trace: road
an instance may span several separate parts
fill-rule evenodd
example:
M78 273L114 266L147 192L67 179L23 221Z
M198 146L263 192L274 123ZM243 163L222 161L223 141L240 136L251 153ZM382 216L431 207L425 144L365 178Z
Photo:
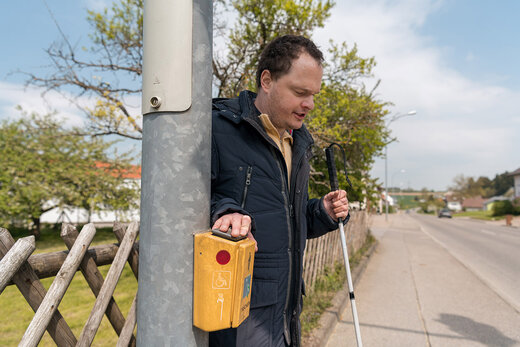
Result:
M455 218L451 219L439 218L417 214L411 214L412 218L419 222L421 230L427 234L470 270L507 302L520 311L520 229L507 227L499 225L491 225L481 221Z
M364 347L377 346L455 346L459 347L474 346L520 346L520 228L491 225L481 221L457 219L444 219L411 213L394 215L386 222L384 216L375 216L371 229L379 244L355 290ZM347 346L356 346L350 306L340 314L340 319L328 341L326 347Z

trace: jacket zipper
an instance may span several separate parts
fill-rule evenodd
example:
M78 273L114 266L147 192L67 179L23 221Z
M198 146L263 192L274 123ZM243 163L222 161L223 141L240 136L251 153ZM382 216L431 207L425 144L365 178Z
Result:
M244 208L248 191L248 188L251 183L252 170L252 166L248 166L246 174L246 179L244 187L243 196L241 207Z
M305 157L307 156L307 152L309 148L307 148L299 158L295 167L296 172L295 173L295 177L294 184L291 189L291 201L294 201L294 194L296 194L296 190L299 189L297 186L296 178L302 162ZM300 303L301 297L297 295L296 300L296 310ZM291 217L294 217L295 213L294 211L294 207L291 203L290 207L291 209ZM301 242L298 238L298 234L296 234L296 240L297 244L294 246L299 247L299 243ZM300 346L299 341L291 341L296 347ZM298 261L299 261L301 257L299 253L298 256ZM285 310L287 310L288 305L287 301ZM284 321L286 318L286 316L284 316ZM299 335L298 331L297 333L297 337ZM298 326L294 328L298 329ZM294 292L295 288L293 288ZM295 222L296 224L296 219ZM290 335L290 330L289 333Z
M288 288L283 314L284 314L284 333L286 342L290 345L291 343L291 335L287 320L287 310L289 305L291 281L293 268L292 246L292 236L291 229L292 222L290 218L293 207L288 200L287 193L288 189L285 183L290 184L290 177L284 178L283 170L274 149L275 144L273 140L266 135L264 130L255 122L247 118L245 120L257 130L261 136L263 136L268 142L273 144L270 148L281 174L283 189L284 206L287 218L289 238L289 247L288 251L289 259L289 265ZM298 168L303 158L299 159L297 168ZM305 157L305 151L303 155Z
M284 206L286 214L287 223L288 227L288 239L289 247L287 251L288 253L289 265L288 284L286 298L283 311L284 317L284 333L287 343L290 344L291 340L291 336L289 327L289 323L287 320L287 311L289 304L292 284L291 283L293 268L293 261L292 250L293 246L292 229L292 223L291 219L293 210L291 205L288 200L287 191L288 191L286 183L287 179L285 177L283 169L281 164L279 160L273 147L271 147L271 150L275 159L275 161L279 169L283 188L282 195L284 199Z

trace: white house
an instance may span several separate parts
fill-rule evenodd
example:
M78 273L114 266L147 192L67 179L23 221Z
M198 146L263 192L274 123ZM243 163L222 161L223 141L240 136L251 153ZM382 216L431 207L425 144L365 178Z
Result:
M120 211L109 209L103 209L96 211L89 211L83 208L64 206L66 207L56 207L42 214L40 218L40 223L57 224L63 223L80 224L85 224L91 222L101 226L110 226L116 221L122 222L139 221L140 219L140 209L138 208L126 211ZM140 189L141 185L141 166L133 166L131 170L123 174L124 180L123 184ZM48 204L52 204L51 200Z
M518 169L511 173L510 176L513 176L514 180L514 198L520 198L520 168L518 168Z

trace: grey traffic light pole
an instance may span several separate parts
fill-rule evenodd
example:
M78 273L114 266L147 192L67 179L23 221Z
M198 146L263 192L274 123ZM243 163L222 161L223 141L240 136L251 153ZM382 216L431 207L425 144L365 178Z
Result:
M210 177L212 54L212 0L144 0L143 95L142 101L143 121L141 218L139 276L137 315L137 346L207 346L208 341L207 334L192 326L193 262L193 233L209 228Z

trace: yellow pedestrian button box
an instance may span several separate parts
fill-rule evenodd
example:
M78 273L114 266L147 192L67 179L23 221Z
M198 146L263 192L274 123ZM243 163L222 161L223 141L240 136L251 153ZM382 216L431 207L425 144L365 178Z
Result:
M249 315L255 247L255 243L247 238L237 241L230 240L214 235L210 232L195 234L194 245L194 292L193 315L193 325L205 331L214 331L239 326Z

